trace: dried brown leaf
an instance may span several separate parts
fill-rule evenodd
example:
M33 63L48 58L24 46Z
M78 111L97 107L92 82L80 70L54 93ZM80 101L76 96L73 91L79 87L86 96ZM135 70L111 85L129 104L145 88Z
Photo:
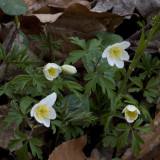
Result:
M56 21L59 17L60 16L64 13L59 13L55 14L54 15L52 14L32 14L32 15L37 17L42 23L52 23Z
M38 10L43 6L45 5L45 2L42 0L24 0L24 1L26 4L28 9L27 10L27 14L31 13Z
M93 38L96 34L96 33L105 31L105 26L103 25L109 25L108 30L112 32L113 32L116 27L123 21L123 17L118 16L118 15L107 13L100 13L88 11L90 10L84 6L80 4L73 4L65 10L61 16L53 23L48 24L46 25L46 29L53 38L54 41L61 39L63 42L61 49L62 53L68 53L73 50L76 49L74 44L69 43L68 37L75 36L79 37L81 39L88 39Z
M153 16L153 15L157 14L160 9L160 1L158 0L140 0L98 0L95 6L92 10L93 11L98 11L102 12L107 11L111 9L112 9L112 13L115 13L119 15L124 15L129 14L134 12L135 8L136 8L143 17L146 18L149 16ZM125 18L129 18L132 16L128 16Z
M62 8L66 8L75 3L78 3L83 5L89 8L91 7L91 3L86 0L64 0L66 1L62 0L55 1L51 0L47 0L46 3L48 5L53 7Z
M77 139L75 139L62 143L60 146L56 147L50 155L49 158L49 160L99 160L95 157L91 157L87 158L83 152L84 151L82 151L87 142L87 137L86 135Z

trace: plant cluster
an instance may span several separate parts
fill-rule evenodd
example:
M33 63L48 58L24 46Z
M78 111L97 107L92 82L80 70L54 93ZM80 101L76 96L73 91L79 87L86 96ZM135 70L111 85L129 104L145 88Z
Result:
M160 61L157 57L153 57L150 53L144 54L144 51L152 38L160 30L160 14L154 20L152 27L147 35L143 32L136 52L132 59L126 50L130 46L129 42L123 40L121 36L107 32L97 34L96 38L86 41L77 37L69 37L70 41L78 46L79 50L72 51L64 62L56 61L53 53L52 57L52 61L42 67L38 66L37 61L31 61L26 55L27 48L20 51L16 45L7 56L2 44L0 47L0 57L6 64L6 73L10 64L15 65L23 73L13 78L1 85L0 90L0 96L4 94L8 97L11 107L8 112L8 116L4 119L1 129L4 129L14 122L17 128L15 132L17 139L10 140L9 148L13 148L21 142L22 147L14 152L18 159L23 159L24 155L26 159L29 159L28 152L31 152L33 156L39 159L43 159L41 148L43 144L38 138L38 129L43 126L51 128L56 137L54 142L56 146L60 142L60 137L64 137L61 140L67 140L79 137L85 134L84 128L100 123L103 128L103 139L102 141L104 146L110 146L115 149L118 150L127 145L131 136L131 147L137 156L140 150L140 144L144 144L143 139L138 135L138 131L142 131L152 135L150 128L144 125L147 122L152 123L152 119L149 112L149 104L157 104L158 96L158 75L160 68ZM48 48L51 52L57 50L60 42L55 43L51 41L48 34L44 33L39 36L32 36L33 39L42 43L42 51L39 59L42 59ZM76 62L80 62L81 65L76 68ZM26 128L31 132L29 134L25 132Z

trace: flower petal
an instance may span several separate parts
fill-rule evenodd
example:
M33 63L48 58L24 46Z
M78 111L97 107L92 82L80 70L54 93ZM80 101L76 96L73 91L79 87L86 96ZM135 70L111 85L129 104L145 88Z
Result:
M118 46L122 49L125 49L129 47L130 46L130 42L126 41L124 41L120 43L115 44Z
M52 107L54 104L57 98L57 95L54 91L53 93L49 95L45 98L40 101L39 104L44 105L47 107Z
M106 58L109 53L109 51L112 47L113 46L108 46L103 52L102 54L102 58Z
M119 59L115 59L115 63L118 68L123 68L124 66L124 61Z
M129 56L127 52L123 50L122 54L120 58L122 60L127 60L125 61L129 60Z
M50 125L50 119L46 118L47 119L43 119L42 122L46 127L49 127Z
M51 119L55 119L56 117L56 113L54 108L50 107L48 108L50 109L48 118Z
M128 105L126 106L128 110L132 112L138 109L133 105Z
M128 119L130 118L125 115L125 120L126 118L127 122L132 123L136 120L133 119Z
M38 106L36 103L32 108L30 112L30 116L33 117L34 115L34 113L36 109Z
M107 55L107 60L109 64L109 65L113 66L115 63L115 59L111 57L109 53Z
M40 120L37 116L36 112L34 112L34 117L36 120L38 122L42 124L43 123L42 120Z
M123 110L122 113L124 113L126 109L127 105Z

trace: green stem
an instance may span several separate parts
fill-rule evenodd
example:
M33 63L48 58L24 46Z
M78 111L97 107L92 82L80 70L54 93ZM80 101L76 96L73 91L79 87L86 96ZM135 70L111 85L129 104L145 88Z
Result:
M15 15L14 18L15 18L15 22L18 29L19 19L17 15Z

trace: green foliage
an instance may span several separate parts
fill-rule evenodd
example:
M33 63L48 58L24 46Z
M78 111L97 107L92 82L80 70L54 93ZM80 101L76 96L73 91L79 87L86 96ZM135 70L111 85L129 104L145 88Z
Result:
M27 9L26 5L23 0L12 0L14 1L10 0L7 0L3 1L5 0L0 0L0 7L3 11L5 14L12 15L21 15L27 11Z
M39 55L40 59L44 59L43 58L47 52L48 48L50 51L51 52L55 52L55 54L58 50L62 42L61 40L60 40L53 42L51 36L49 34L45 33L46 34L40 33L40 37L39 35L30 35L30 38L34 40L35 42L39 42L41 45L39 49L41 50L40 57Z
M29 56L25 55L27 54L27 48L21 50L20 51L18 46L14 46L10 53L11 54L6 55L5 51L1 43L0 46L0 57L4 62L5 60L6 64L11 64L15 65L20 68L23 69L29 65L31 65L35 66L35 64L39 61L34 61L29 59Z
M145 90L143 94L144 97L146 97L146 100L150 103L156 103L157 98L158 100L159 95L158 91L158 87L157 87L159 83L159 78L157 77L158 78L152 77L148 82L146 86Z
M111 135L109 136L107 136L103 138L103 145L104 147L111 146L113 149L115 147L117 143L116 142L117 136L116 138L113 134L113 136Z
M138 156L140 149L140 144L144 144L144 141L143 140L136 132L132 131L132 146L131 147L134 152L135 152L136 156Z
M29 160L29 157L27 147L27 141L22 147L15 152L15 156L16 155L18 160L23 160L21 159L28 160Z
M35 138L29 138L29 145L32 153L35 158L37 155L38 159L42 160L43 159L42 154L42 152L40 148L38 147L41 147L43 144L41 141Z
M17 105L16 101L14 100L11 102L12 108L9 110L8 115L3 121L3 123L1 129L3 129L7 127L13 122L15 121L16 125L19 126L22 122L24 117L23 116L23 115Z
M81 95L81 99L77 98L77 96L75 95L69 95L65 97L60 105L60 106L54 108L58 108L58 111L60 115L58 119L51 122L52 126L53 133L56 133L56 127L58 127L63 135L64 135L65 140L68 140L72 138L77 138L75 137L84 135L83 129L81 129L87 127L92 124L96 119L89 110L90 110L89 102L88 99Z

